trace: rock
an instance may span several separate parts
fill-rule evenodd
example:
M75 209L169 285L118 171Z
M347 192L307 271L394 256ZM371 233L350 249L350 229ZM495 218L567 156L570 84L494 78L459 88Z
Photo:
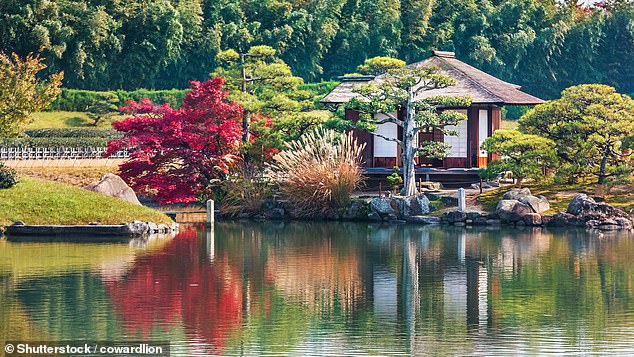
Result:
M457 211L452 211L444 213L442 217L442 219L450 223L454 224L460 222L465 222L467 219L467 215L465 212L456 210Z
M455 222L454 225L458 227L462 227L466 226L466 222Z
M498 219L487 219L486 222L487 225L493 226L497 226L501 225L501 221Z
M251 217L251 214L247 212L243 212L239 213L236 217L236 218L241 219L247 219Z
M622 217L618 217L613 220L623 229L630 230L634 227L632 221Z
M136 235L141 235L149 233L152 233L149 231L149 227L148 223L139 221L135 221L127 224L129 230L135 234Z
M592 198L584 194L577 194L569 204L567 212L578 217L579 219L584 221L593 220L599 220L603 221L607 219L612 219L618 217L626 218L631 221L631 219L627 213L623 210L612 206L605 202L598 203Z
M405 224L408 222L404 220L400 220L396 219L397 220L389 220L388 223L393 224Z
M273 220L279 220L284 219L286 218L285 211L283 208L274 208L264 212L264 214L265 218Z
M169 229L167 225L163 224L158 224L157 227L158 233L168 233L169 231ZM149 227L149 224L148 225Z
M134 191L118 176L111 173L107 173L102 177L100 181L89 184L84 188L90 191L97 192L109 196L116 197L135 204L141 205Z
M479 212L467 212L466 215L467 215L467 219L473 220L477 218L479 218L483 215Z
M514 188L507 192L503 195L503 200L518 200L522 197L528 196L532 195L530 189L526 188Z
M262 209L265 210L270 210L276 207L277 207L277 203L275 200L271 199L267 199L262 202Z
M396 219L404 219L409 216L424 215L430 212L429 200L426 196L421 194L422 195L402 197L398 196L385 198L381 197L376 197L371 200L370 205L371 211L379 214L383 219L397 217Z
M549 225L549 224L553 217L553 215L546 215L542 216L542 224L546 226Z
M158 233L158 226L157 224L152 222L148 222L148 229L149 233Z
M481 216L481 217L474 218L472 224L475 225L479 226L483 226L488 224L487 221L488 221L487 218Z
M368 220L375 222L380 222L382 219L380 215L376 212L369 212L367 216Z
M534 213L532 209L529 205L522 203L517 200L501 200L498 204L495 212L502 222L511 223L516 222L522 220L525 215L532 213Z
M458 199L457 197L447 196L442 196L441 199L441 203L446 206L451 207L458 206Z
M561 212L552 216L548 221L547 225L553 227L560 227L572 225L575 226L582 226L586 224L578 220L576 216L566 212Z
M523 218L523 222L528 226L541 226L542 224L542 216L537 213L532 213L525 215Z
M12 226L25 226L25 223L22 221L17 221L13 223Z
M341 218L347 220L362 220L367 217L369 209L368 203L364 201L356 200L352 200L348 206L341 215Z
M515 222L515 225L518 227L525 227L526 225L526 223L522 220L518 220L520 221Z
M442 198L442 195L437 193L427 192L425 192L425 196L431 201L438 200Z
M549 210L550 206L548 200L543 196L538 197L534 196L524 196L519 198L519 201L530 206L535 213L541 214Z
M434 225L439 224L441 223L441 219L439 217L423 216L409 216L407 220L408 223L416 224L429 225Z

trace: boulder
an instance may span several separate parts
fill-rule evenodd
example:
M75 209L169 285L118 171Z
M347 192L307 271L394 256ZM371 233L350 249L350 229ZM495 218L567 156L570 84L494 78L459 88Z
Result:
M525 215L523 218L523 222L528 226L541 226L542 224L542 216L537 213L532 213Z
M507 192L503 195L503 200L518 200L522 197L529 196L531 196L531 192L530 189L526 188L514 188Z
M277 220L285 219L286 217L286 213L284 209L282 208L274 208L264 212L264 215L266 219Z
M613 220L623 229L630 230L634 227L632 220L626 218L620 217L618 217Z
M369 206L367 202L358 200L353 200L346 208L341 215L341 219L352 220L362 220L367 217L369 210Z
M89 184L84 188L90 191L97 192L109 196L116 197L135 204L141 205L134 191L118 176L114 174L108 173L102 177L100 181Z
M415 216L424 215L430 212L429 199L424 195L418 195L416 196L408 196L404 197L398 196L389 197L385 198L381 197L376 197L371 200L370 205L370 210L380 215L384 220L399 219L404 219L410 216Z
M442 220L443 220L449 223L456 224L454 223L465 222L467 219L467 213L457 210L456 211L452 211L444 213L442 216Z
M582 226L586 224L578 220L576 216L566 212L560 212L548 218L546 225L553 227L561 227L573 225L574 226Z
M375 222L379 222L383 220L382 219L380 215L376 212L369 212L367 216L368 220Z
M538 197L530 195L528 196L519 197L519 201L530 206L534 213L541 214L549 210L550 206L548 200L543 196Z
M534 213L530 206L517 200L501 200L498 204L495 212L502 222L513 223L522 220L525 215L529 214Z
M484 217L480 216L481 217L477 217L472 220L472 224L478 226L483 226L488 224L487 219L488 218Z
M441 220L439 217L423 216L411 216L407 218L407 222L410 223L414 224L431 225L441 224Z
M570 203L567 210L567 214L573 215L579 225L583 224L588 228L604 230L614 230L621 229L630 230L634 225L632 218L623 210L612 206L605 202L597 202L594 198L590 197L585 194L577 194Z

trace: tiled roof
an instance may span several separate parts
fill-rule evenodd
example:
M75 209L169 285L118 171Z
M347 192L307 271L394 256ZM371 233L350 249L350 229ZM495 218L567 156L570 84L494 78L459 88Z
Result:
M421 91L418 97L422 98L441 95L448 96L457 96L470 95L474 104L524 105L534 105L543 103L543 100L521 91L520 86L503 81L455 58L454 53L435 51L433 56L421 62L410 64L406 68L415 68L434 65L440 68L440 72L456 80L457 85L444 88ZM353 89L370 81L353 80L344 78L342 83L332 90L321 102L328 103L345 103L355 96ZM374 81L380 82L382 76L377 76Z

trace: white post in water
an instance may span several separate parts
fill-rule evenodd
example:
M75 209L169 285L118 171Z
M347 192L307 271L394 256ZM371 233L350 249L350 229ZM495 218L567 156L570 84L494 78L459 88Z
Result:
M466 211L466 193L464 188L460 188L458 191L458 209L463 212Z
M211 226L213 227L215 218L214 217L214 202L213 200L209 200L208 199L206 208L207 216L207 223Z

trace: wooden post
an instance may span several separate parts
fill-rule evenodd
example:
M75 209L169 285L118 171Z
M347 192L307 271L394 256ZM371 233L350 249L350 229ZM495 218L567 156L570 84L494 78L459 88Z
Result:
M379 183L379 197L382 197L382 184L380 180Z
M214 202L213 200L209 200L208 199L206 208L207 214L207 223L211 226L215 225L214 224L215 219L214 214Z
M459 210L464 212L466 209L466 193L464 188L460 188L458 191L458 208Z

